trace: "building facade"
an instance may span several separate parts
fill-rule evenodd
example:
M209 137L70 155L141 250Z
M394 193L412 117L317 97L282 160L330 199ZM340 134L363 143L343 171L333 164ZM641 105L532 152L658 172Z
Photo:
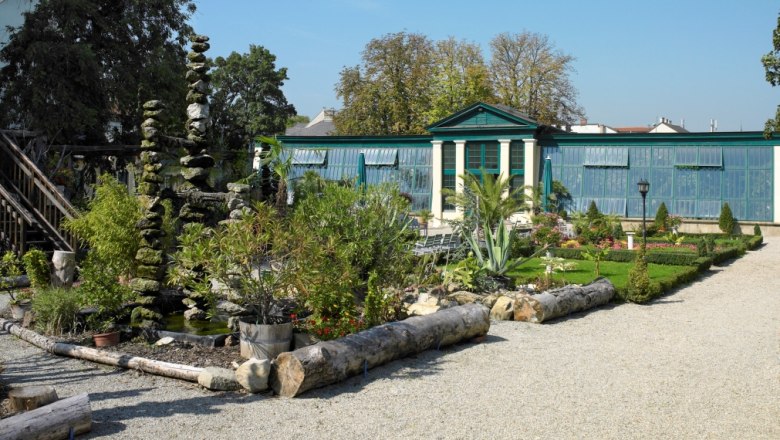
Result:
M544 160L548 157L552 160L553 179L561 181L573 196L565 208L570 211L584 211L593 200L601 211L627 218L641 218L642 201L636 183L643 178L650 182L650 191L647 196L647 213L651 218L661 202L665 202L670 212L691 219L717 219L723 203L728 202L738 221L780 224L780 207L776 193L780 187L776 171L780 157L780 141L764 139L762 132L658 133L637 133L595 134L569 133L543 125L509 107L477 103L427 127L429 135L413 136L280 136L279 139L293 156L292 181L311 169L329 180L350 179L357 175L358 154L364 153L367 183L395 182L413 198L413 210L430 209L438 221L454 218L461 214L440 195L443 188L459 189L459 177L467 171L479 174L481 167L495 175L510 176L512 187L532 186L539 183Z

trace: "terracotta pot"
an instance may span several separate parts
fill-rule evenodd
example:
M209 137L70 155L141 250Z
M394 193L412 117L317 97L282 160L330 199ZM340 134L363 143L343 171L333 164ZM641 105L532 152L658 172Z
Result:
M120 332L116 331L111 332L98 334L93 334L93 339L96 347L105 347L114 346L118 344L120 339Z

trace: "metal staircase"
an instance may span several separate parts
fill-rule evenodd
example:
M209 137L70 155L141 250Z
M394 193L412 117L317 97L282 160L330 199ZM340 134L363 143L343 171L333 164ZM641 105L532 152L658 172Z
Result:
M11 138L4 133L0 133L0 246L13 251L20 255L32 247L47 251L59 250L76 251L77 241L74 236L63 228L64 220L76 217L78 213L68 200L58 191L54 185L22 151Z

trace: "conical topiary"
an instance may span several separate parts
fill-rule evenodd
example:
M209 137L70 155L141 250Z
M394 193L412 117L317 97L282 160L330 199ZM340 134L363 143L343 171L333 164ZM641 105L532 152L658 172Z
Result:
M654 223L658 231L666 231L668 228L669 219L669 215L668 210L664 202L662 202L658 208L655 218Z
M719 227L723 233L729 236L733 234L735 226L735 220L728 202L725 202L722 207L719 219Z
M626 300L631 302L640 303L646 302L655 297L658 293L658 286L652 283L649 277L647 264L645 256L645 249L642 245L636 257L634 265L629 272L626 290Z
M601 214L595 202L592 199L586 213L588 220L592 221L601 218Z

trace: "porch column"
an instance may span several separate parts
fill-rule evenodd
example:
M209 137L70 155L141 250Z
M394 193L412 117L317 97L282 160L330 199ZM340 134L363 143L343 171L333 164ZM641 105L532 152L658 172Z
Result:
M524 145L524 184L526 187L526 194L528 198L532 200L533 193L532 189L539 181L539 176L541 149L536 139L533 138L529 139L523 139ZM533 207L533 202L531 204Z
M464 185L462 177L465 173L465 148L466 140L455 140L456 156L456 193L462 194L464 189ZM461 207L456 207L456 211L459 217L463 215L463 211Z
M443 163L442 150L443 141L433 140L432 142L432 154L431 158L432 172L431 207L431 212L434 217L434 221L438 227L441 221L443 209L442 204L442 196L441 192L442 188Z
M507 179L511 179L510 168L510 148L511 140L499 139L500 148L500 152L499 156L500 160L499 170L500 174L499 178ZM509 196L509 190L503 191L502 197L505 198Z
M780 223L780 146L773 146L773 154L774 164L773 173L773 223Z

